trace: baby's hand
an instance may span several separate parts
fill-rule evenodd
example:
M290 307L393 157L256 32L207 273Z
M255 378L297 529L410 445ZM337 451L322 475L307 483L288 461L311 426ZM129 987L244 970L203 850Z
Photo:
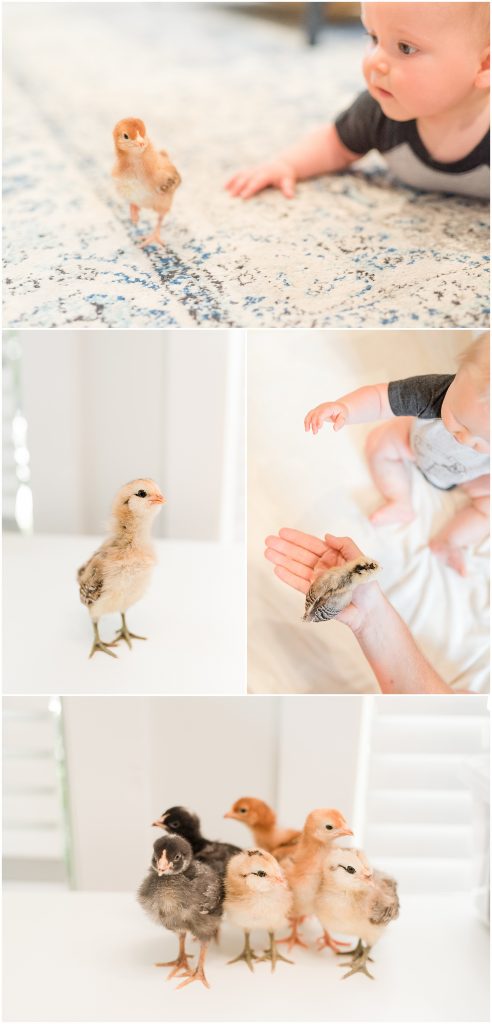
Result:
M225 187L229 192L231 196L247 199L269 186L278 187L286 198L293 198L295 193L295 186L296 178L295 171L289 163L281 159L275 159L271 161L258 165L236 174L226 183Z
M333 424L333 428L336 432L343 427L349 415L349 409L344 403L338 402L333 403L324 403L316 407L306 415L304 422L306 432L312 431L313 435L319 431L325 421L331 421Z

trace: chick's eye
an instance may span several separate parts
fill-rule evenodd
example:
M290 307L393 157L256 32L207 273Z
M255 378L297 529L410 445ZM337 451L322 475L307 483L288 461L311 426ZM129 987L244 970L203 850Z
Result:
M334 827L330 824L326 824L325 828L328 830L332 830L333 828Z
M179 826L179 822L178 821L174 821L169 823L169 827L173 828L177 828Z
M147 496L147 492L145 490L141 489L137 492L136 491L136 496L143 498Z
M245 808L239 808L239 813L244 814L245 814L247 809Z
M266 877L266 872L261 870L260 869L257 873L256 871L257 876L260 877Z
M344 869L350 874L355 874L356 872L355 868L352 866L348 866Z
M401 53L405 55L413 55L416 51L416 47L406 43L398 43L398 47Z
M178 862L181 858L181 855L179 853L174 856L174 862Z
M123 133L123 137L126 141L127 140L129 139L129 135L127 133Z

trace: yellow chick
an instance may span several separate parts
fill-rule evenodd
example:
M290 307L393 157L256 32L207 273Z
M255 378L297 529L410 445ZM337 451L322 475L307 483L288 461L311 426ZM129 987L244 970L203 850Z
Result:
M98 650L114 657L118 656L110 649L123 639L131 649L131 638L146 639L130 632L127 627L125 615L128 608L139 600L145 593L156 558L150 534L153 520L165 500L157 484L151 479L142 478L131 481L119 490L113 503L112 531L109 538L79 570L77 575L81 601L87 608L93 624L94 636L90 657ZM104 643L99 636L98 625L101 616L115 612L121 613L122 625L112 643Z
M348 977L360 971L372 978L367 968L367 961L372 959L369 954L390 921L398 918L399 906L396 882L391 878L373 870L363 852L357 849L333 848L325 858L320 887L314 902L314 910L323 927L335 932L358 937L357 947L348 955L352 955L351 968L343 977Z
M279 860L290 852L292 845L296 843L301 834L299 830L278 828L276 821L276 813L263 801L253 797L242 797L232 805L231 810L224 815L225 818L241 821L250 828L255 842L258 846L272 853Z
M314 902L322 875L324 859L336 839L353 834L341 812L335 809L316 809L308 815L300 839L288 857L281 862L293 894L293 909L290 935L279 941L288 943L289 950L293 945L308 946L301 939L298 932L299 926L305 917L314 913ZM326 932L323 943L337 950L338 944Z
M150 245L165 245L159 233L164 217L170 210L175 192L181 182L181 178L176 168L171 162L166 151L156 150L147 135L144 122L136 118L127 118L118 122L113 131L113 136L116 153L116 163L112 172L118 192L130 205L130 216L133 224L138 223L140 208L148 208L157 212L157 223L152 233L139 244L143 247Z
M253 849L236 854L228 863L225 879L225 891L224 912L232 923L244 931L245 941L243 951L229 963L234 963L244 960L252 972L254 959L260 961L270 960L272 972L279 960L292 963L280 954L277 948L275 937L277 931L286 927L292 908L292 895L289 890L284 873L275 858L265 850ZM261 958L250 947L250 933L254 928L268 931L270 942L269 948Z

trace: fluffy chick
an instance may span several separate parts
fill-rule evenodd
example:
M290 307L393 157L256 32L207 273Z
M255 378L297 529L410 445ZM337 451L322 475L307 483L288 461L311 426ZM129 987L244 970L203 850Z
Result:
M165 811L152 825L181 836L189 842L192 848L194 857L198 860L211 866L220 876L224 876L227 864L230 858L241 851L237 846L216 841L211 841L204 838L201 833L200 821L197 815L180 806L176 806Z
M360 971L372 978L367 968L367 961L371 960L370 951L381 936L388 923L399 916L399 904L396 882L388 876L373 870L361 850L334 848L325 859L320 887L315 899L314 910L323 927L335 932L358 937L357 947L349 954L352 958L350 970L343 977L348 977Z
M224 818L240 820L250 828L255 842L260 848L272 853L279 860L288 854L301 835L299 830L278 828L276 814L264 801L251 797L243 797L236 801L224 816Z
M112 524L110 537L78 571L77 575L81 601L87 608L93 624L94 638L89 658L98 650L117 657L111 649L123 638L131 649L131 638L146 639L128 631L125 615L128 608L139 600L145 593L156 558L150 535L152 522L165 500L157 484L152 479L140 478L132 481L121 488L114 499L112 510ZM101 616L115 612L121 613L122 625L112 643L107 644L100 639L98 625Z
M350 604L354 590L361 584L367 582L381 570L377 562L367 559L358 559L346 563L342 566L336 566L316 576L307 592L305 602L304 621L320 622L334 618L346 607Z
M147 135L144 122L136 118L127 118L118 122L113 131L113 136L116 153L116 163L112 172L119 194L130 203L130 214L133 224L138 222L140 208L149 208L157 212L157 223L153 232L139 244L143 247L150 245L165 245L159 233L163 219L171 207L174 195L181 182L181 178L176 168L171 162L166 151L156 150Z
M187 841L176 835L165 835L154 842L150 871L138 889L137 899L152 919L179 935L179 951L176 960L155 965L173 967L168 979L179 973L186 978L177 988L181 988L194 981L201 981L206 987L210 987L204 972L205 959L208 943L216 934L221 920L223 901L223 883L212 869L204 864L194 860L191 846ZM187 931L201 943L197 967L192 971L185 948Z
M225 891L224 912L232 923L244 931L245 941L243 951L229 963L234 963L244 960L253 972L253 960L270 960L272 972L278 960L293 963L279 953L275 940L275 932L287 926L289 916L292 909L292 895L289 890L285 876L276 859L266 850L253 849L238 854L228 862L225 880ZM258 957L250 947L250 932L254 929L264 929L269 933L270 945L262 957Z
M305 943L299 937L298 928L304 917L314 913L314 902L323 872L323 864L327 854L336 839L353 834L341 812L335 809L316 809L308 815L300 838L290 855L281 862L293 894L292 928L290 935L280 941L288 943L289 948L296 944L307 948ZM326 931L323 937L323 945L329 945L336 950L338 946Z

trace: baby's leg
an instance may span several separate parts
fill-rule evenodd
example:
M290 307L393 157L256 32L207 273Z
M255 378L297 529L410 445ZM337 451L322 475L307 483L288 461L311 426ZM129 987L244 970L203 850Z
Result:
M439 558L463 576L467 574L464 548L468 546L480 543L489 534L489 503L490 477L486 475L464 485L460 488L470 496L470 502L460 510L454 516L430 541L430 548Z
M410 471L408 463L414 460L409 440L413 417L399 417L376 428L369 434L366 443L366 452L372 476L378 488L387 501L370 516L371 521L377 525L389 523L410 521L414 516L411 500Z

